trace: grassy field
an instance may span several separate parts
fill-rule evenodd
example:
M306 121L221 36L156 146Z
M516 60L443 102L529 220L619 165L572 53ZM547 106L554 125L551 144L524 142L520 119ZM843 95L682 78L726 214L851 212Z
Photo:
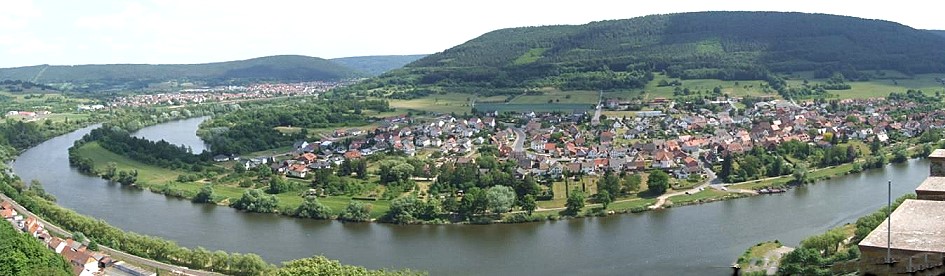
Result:
M608 207L609 210L619 211L626 210L631 210L635 208L645 208L654 204L658 201L654 198L648 198L644 199L640 198L642 199L637 199L633 200L617 202L610 204Z
M138 170L139 174L138 178L140 182L151 184L162 184L175 181L181 173L173 170L158 167L142 163L114 153L103 148L96 142L91 142L84 145L78 149L78 155L89 158L93 160L95 168L100 170L105 168L110 161L116 163L118 170Z
M910 89L921 90L927 94L932 95L937 91L941 92L945 92L945 87L935 79L940 78L945 78L945 74L923 74L910 77L893 72L889 72L886 76L892 76L898 79L876 79L864 82L846 82L851 86L851 90L832 90L828 92L842 99L859 99L883 97L887 97L890 92L904 92ZM821 83L826 81L826 79L800 78L788 81L789 86L799 86L803 84L803 80L806 79L813 83Z
M732 187L740 189L746 189L753 190L768 187L784 186L794 179L791 175L787 175L779 177L760 180L748 181L732 185ZM812 180L818 180L843 175L850 172L853 168L853 164L848 163L842 165L820 169L808 172L808 178Z
M721 87L722 93L737 97L752 96L777 96L777 93L773 91L768 93L764 92L761 87L765 82L760 80L750 81L726 81L714 79L698 79L684 80L668 77L659 73L651 82L647 84L644 90L649 98L661 97L666 98L674 98L674 86L657 87L661 80L671 81L678 80L682 83L681 88L689 88L692 92L700 91L704 94L712 92L715 87Z
M509 104L549 104L549 101L560 104L581 104L596 105L599 100L599 92L582 90L576 91L562 91L555 89L543 89L541 95L523 95L514 98Z
M684 204L698 201L703 200L715 199L731 194L730 192L720 191L713 189L708 188L693 194L685 195L686 194L670 197L669 200L675 204Z
M528 51L514 60L513 63L515 65L520 65L532 63L536 61L541 58L543 54L548 48L533 48Z
M399 110L413 110L446 113L455 112L459 114L471 112L470 102L476 100L474 95L458 93L449 93L442 95L433 95L417 99L406 100L390 99L390 106Z
M480 111L493 111L504 112L508 111L517 112L524 112L528 111L541 112L548 112L555 111L570 112L575 110L584 111L590 111L594 108L592 104L546 104L548 103L540 104L518 104L484 103L476 103L476 109Z

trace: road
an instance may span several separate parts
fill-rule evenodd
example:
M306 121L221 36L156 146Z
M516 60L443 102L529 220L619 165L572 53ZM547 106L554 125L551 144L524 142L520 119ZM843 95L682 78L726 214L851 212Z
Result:
M522 152L524 151L524 147L525 133L522 129L518 128L512 128L512 129L516 136L516 138L513 145L513 152Z
M711 183L717 179L717 177L711 169L705 168L703 169L708 177L703 183L691 189L662 195L657 198L657 202L653 205L648 207L650 209L657 209L662 208L668 198L675 196L686 194L693 194L703 190L711 185Z
M114 259L121 259L128 260L136 264L173 272L178 271L183 275L194 275L198 276L211 275L222 275L222 274L198 270L189 269L184 267L168 264L136 256L101 245L99 245L99 250L109 255ZM16 202L11 199L4 194L0 194L0 199L10 202L18 213L24 216L34 217L46 227L44 228L52 234L68 238L72 237L71 232L57 226L30 212Z

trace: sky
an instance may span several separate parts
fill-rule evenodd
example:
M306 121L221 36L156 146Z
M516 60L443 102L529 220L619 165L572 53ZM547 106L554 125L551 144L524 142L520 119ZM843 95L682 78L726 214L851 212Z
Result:
M917 29L945 29L940 10L935 1L828 1L819 0L767 1L682 0L646 1L553 0L539 1L523 0L431 1L402 0L366 1L362 0L310 1L265 0L259 1L175 0L94 0L72 1L46 0L3 0L0 10L0 68L44 64L63 65L131 63L163 64L202 63L245 59L271 55L294 54L328 58L371 55L404 54L428 54L442 51L493 30L513 27L588 23L594 21L630 18L652 14L718 10L789 11L836 14L898 22Z

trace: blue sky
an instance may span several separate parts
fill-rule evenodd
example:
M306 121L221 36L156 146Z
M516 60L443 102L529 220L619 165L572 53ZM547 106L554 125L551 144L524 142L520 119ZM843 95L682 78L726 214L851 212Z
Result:
M940 20L940 7L933 1L820 1L806 0L784 1L717 1L695 0L667 1L515 1L511 0L447 1L374 1L352 0L330 1L283 1L151 0L129 1L104 0L68 1L42 0L6 0L0 7L0 67L52 64L60 65L122 63L198 63L244 59L268 55L297 54L328 58L366 55L435 53L464 42L491 30L510 27L586 23L592 21L629 18L651 14L713 10L756 10L828 13L894 21L919 29L945 29L945 21Z

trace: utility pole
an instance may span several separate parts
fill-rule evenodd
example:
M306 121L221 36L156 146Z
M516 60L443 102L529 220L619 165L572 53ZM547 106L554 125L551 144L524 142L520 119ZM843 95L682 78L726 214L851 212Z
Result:
M886 264L892 264L893 262L891 255L891 180L888 181L887 198L887 241Z

